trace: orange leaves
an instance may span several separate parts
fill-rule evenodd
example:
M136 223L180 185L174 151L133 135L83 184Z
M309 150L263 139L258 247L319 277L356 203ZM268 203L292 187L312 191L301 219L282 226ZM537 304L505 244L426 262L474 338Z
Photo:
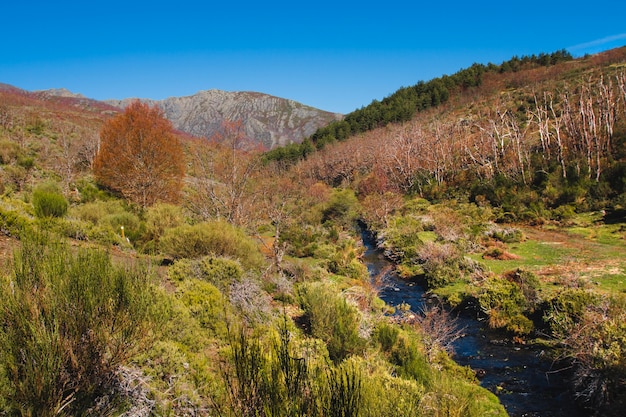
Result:
M156 107L151 107L147 104L135 101L122 113L107 121L103 126L100 133L101 142L94 163L94 173L99 183L122 195L126 198L145 207L149 206L157 202L176 202L179 198L184 172L184 157L181 145L174 134L171 123L163 117L162 112Z

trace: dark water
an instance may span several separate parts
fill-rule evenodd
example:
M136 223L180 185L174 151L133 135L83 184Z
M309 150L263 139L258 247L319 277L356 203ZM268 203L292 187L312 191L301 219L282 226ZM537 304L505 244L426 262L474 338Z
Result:
M514 344L503 335L488 329L485 324L467 315L461 315L456 319L457 323L463 330L464 337L457 340L454 346L455 352L453 357L457 363L470 367L481 375L481 386L496 394L511 417L585 417L591 413L576 406L567 386L567 371L557 369L545 351L537 347ZM419 312L426 302L423 288L415 283L405 281L397 276L391 269L392 265L375 246L375 242L364 232L363 239L366 249L364 261L368 268L370 276L375 277L380 284L380 296L388 305L396 306L406 302L414 312Z

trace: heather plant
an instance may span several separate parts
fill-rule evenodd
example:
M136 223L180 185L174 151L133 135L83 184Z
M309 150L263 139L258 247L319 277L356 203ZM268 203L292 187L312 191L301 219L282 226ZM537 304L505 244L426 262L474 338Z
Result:
M211 283L223 292L227 292L230 285L234 282L242 279L244 272L240 262L229 258L223 257L206 256L199 259L191 259L185 258L175 261L168 271L168 277L174 281L181 281L189 279L199 279Z
M626 396L624 392L624 380L626 372L626 300L622 295L617 297L603 300L595 305L588 306L576 320L568 323L561 323L564 333L561 338L561 348L564 355L572 360L574 367L574 375L572 379L572 384L576 397L588 406L601 410L602 415L613 416L618 416L626 403Z

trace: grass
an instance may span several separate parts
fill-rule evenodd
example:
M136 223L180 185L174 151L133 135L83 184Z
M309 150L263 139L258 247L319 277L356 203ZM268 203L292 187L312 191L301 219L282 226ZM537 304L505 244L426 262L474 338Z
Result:
M506 250L520 259L504 260L483 259L481 253L469 255L475 260L479 261L495 274L500 275L506 272L519 268L533 272L540 276L545 290L550 291L566 285L586 285L606 293L626 293L626 226L622 224L608 224L600 223L601 217L596 213L588 213L577 216L570 227L525 228L524 232L528 239L522 242L508 245Z
M508 251L513 254L519 256L519 259L505 260L499 260L483 259L481 254L474 254L470 255L471 258L482 263L491 271L496 274L500 274L518 268L526 269L537 272L544 267L564 263L575 255L575 251L569 248L564 247L556 242L550 242L531 240L528 240L509 246Z

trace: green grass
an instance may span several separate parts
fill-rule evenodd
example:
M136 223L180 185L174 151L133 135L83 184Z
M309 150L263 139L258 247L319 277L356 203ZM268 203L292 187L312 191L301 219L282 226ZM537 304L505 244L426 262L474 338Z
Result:
M617 274L604 274L600 276L593 280L593 281L598 287L600 289L610 293L626 293L626 270L623 266L621 269L621 273Z
M576 255L576 251L556 243L527 240L527 241L514 244L509 246L507 252L519 256L519 259L505 260L497 260L483 259L482 254L474 254L470 255L471 258L482 263L491 271L496 274L500 274L518 268L526 269L532 271L537 271L546 266L562 264L572 259Z

